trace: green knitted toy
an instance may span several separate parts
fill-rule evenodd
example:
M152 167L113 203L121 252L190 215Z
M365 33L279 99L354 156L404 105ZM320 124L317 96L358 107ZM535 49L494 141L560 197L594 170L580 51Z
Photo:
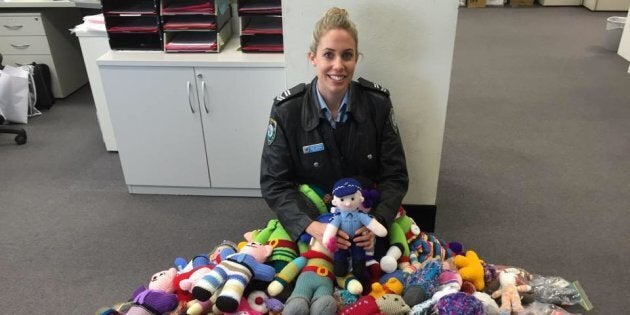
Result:
M275 277L268 287L268 292L272 297L278 295L291 282L295 280L295 288L286 302L283 312L289 314L306 314L310 312L312 314L335 314L337 309L337 305L333 295L334 283L336 279L332 269L332 254L319 242L312 238L310 249L285 266ZM346 284L346 288L354 294L358 294L363 290L362 286L358 280L349 280L347 279L338 281Z
M295 242L292 241L288 233L281 224L278 219L271 219L264 229L253 231L249 237L246 233L246 238L251 237L250 241L254 241L263 244L271 245L273 249L271 256L266 260L266 264L271 265L278 272L282 270L286 265L298 256L298 248Z
M401 207L398 211L397 217L390 227L388 233L390 246L385 256L381 257L380 264L381 268L384 272L389 273L394 271L398 268L404 271L410 266L410 250L409 243L411 242L420 235L420 229L413 219L407 215L405 210Z

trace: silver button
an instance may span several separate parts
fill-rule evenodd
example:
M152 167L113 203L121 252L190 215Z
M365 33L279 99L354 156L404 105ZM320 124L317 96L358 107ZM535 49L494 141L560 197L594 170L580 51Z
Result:
M314 162L313 165L316 169L317 168L319 167L319 163L318 162Z
M370 161L373 157L373 155L372 154L368 154L367 157Z

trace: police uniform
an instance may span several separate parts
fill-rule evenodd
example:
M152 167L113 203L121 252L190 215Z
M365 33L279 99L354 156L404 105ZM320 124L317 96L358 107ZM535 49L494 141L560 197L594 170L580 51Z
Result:
M392 223L408 187L408 178L405 157L388 92L385 88L361 78L349 85L350 102L346 109L348 118L345 122L336 124L334 129L328 121L317 102L316 78L309 84L300 84L284 92L274 99L261 160L261 186L262 196L277 216L293 240L297 240L299 236L318 215L317 209L298 189L299 184L315 185L325 191L330 191L334 183L342 177L352 177L358 179L364 188L376 186L381 195L379 203L373 207L370 213L388 228Z

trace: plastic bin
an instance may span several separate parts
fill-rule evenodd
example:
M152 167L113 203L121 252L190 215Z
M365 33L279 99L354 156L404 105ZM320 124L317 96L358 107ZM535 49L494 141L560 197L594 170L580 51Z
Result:
M606 30L606 34L604 46L607 50L614 51L616 52L618 50L622 34L626 21L626 17L614 16L607 19Z

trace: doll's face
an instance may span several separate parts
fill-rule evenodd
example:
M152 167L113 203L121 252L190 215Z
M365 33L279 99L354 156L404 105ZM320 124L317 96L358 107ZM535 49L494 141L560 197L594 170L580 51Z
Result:
M334 196L333 199L332 204L339 210L345 211L349 211L358 210L360 206L364 199L360 191L356 191L354 194L348 195L340 197Z
M338 29L331 29L321 37L315 54L309 51L309 60L315 68L318 81L318 88L325 100L334 97L342 97L348 88L354 73L358 58L357 45L353 38L346 30Z
M250 242L242 248L239 252L251 255L256 261L263 263L270 254L273 248L269 245L263 245L259 243L254 242Z

